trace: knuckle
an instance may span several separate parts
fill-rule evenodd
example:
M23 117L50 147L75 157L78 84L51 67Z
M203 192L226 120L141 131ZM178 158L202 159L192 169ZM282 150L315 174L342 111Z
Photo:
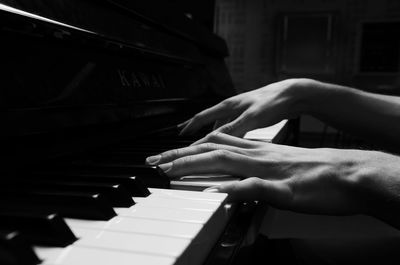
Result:
M221 127L220 131L224 133L228 133L234 130L235 129L235 125L231 123L227 124Z
M258 115L258 112L255 110L251 110L247 111L244 115L244 119L241 120L243 120L247 119L248 120L256 119Z
M208 134L206 138L208 139L205 139L209 142L213 142L218 140L219 138L220 140L221 133L218 131L214 131L212 132L209 134Z
M264 181L261 179L257 177L252 177L248 179L249 181L249 189L253 192L256 197L261 198L263 195L263 189Z
M181 166L185 165L190 164L194 161L194 157L192 156L187 156L180 158L176 160L175 159L175 163L179 166Z
M199 113L195 114L192 118L193 123L194 122L198 122L201 118L202 117L201 113Z
M221 102L221 105L225 108L229 108L233 106L234 104L233 105L233 101L230 97L229 99L227 99Z
M256 177L250 177L249 179L248 177L249 187L253 189L258 188L262 185L262 180L260 178Z
M217 160L218 161L223 161L221 162L227 161L232 159L232 153L230 151L226 150L224 150L220 149L220 150L213 151L213 158Z
M178 149L175 149L167 151L163 153L162 152L162 157L167 158L179 157L180 153L180 150Z
M205 152L218 149L218 145L214 143L210 142L206 142L208 143L204 143L200 145L199 146L200 150Z

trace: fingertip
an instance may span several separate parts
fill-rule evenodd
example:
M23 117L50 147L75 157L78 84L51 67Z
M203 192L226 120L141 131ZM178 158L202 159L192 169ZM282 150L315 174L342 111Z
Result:
M209 187L203 190L203 192L216 193L220 192L219 187L217 186L213 186Z
M235 189L234 186L235 186L240 182L238 181L233 183L226 184L222 184L217 187L219 191L219 192L226 193L233 193L231 192Z
M173 163L171 162L163 164L158 165L158 166L164 173L168 173L171 169L173 165Z
M147 165L155 165L159 163L161 159L161 155L153 155L155 156L150 156L146 158L146 161L145 161Z
M190 119L188 120L187 120L183 122L178 124L177 127L179 129L183 128L184 127L189 123Z

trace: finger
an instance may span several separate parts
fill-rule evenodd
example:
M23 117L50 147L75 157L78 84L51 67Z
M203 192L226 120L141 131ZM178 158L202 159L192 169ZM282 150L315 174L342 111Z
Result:
M189 175L216 174L224 174L247 177L251 174L250 170L256 166L254 160L247 156L226 150L214 150L214 151L182 157L168 163L160 164L159 166L168 176L172 178Z
M198 145L204 143L214 143L218 144L234 146L236 147L248 149L255 148L259 147L259 143L249 140L240 138L230 135L216 131L209 134L205 137L191 144L191 146Z
M213 130L215 130L224 125L230 122L230 119L226 118L228 119L219 119L215 121L213 128Z
M149 157L146 159L146 163L152 165L160 164L170 162L176 159L187 156L199 154L213 151L218 150L225 150L236 153L245 154L246 152L245 150L237 147L228 145L213 143L204 143L194 146L190 146L182 148L170 150L162 153L158 155Z
M221 186L215 187L208 189L209 192L215 192L215 191L227 193L229 194L229 201L263 201L268 203L276 207L285 209L291 206L292 198L292 192L289 186L283 181L278 181L264 180L256 177L252 177L236 182L228 184L222 184Z
M218 128L217 131L234 136L240 137L244 136L246 132L255 128L255 119L251 117L249 113L245 112L244 111L241 115L234 120Z
M187 120L177 125L178 130L179 129L183 129L190 121L190 120L191 119Z
M183 128L179 135L181 135L193 133L195 132L202 127L216 120L220 119L224 119L233 115L237 111L234 111L228 107L228 105L222 102L197 114L192 118L189 121Z

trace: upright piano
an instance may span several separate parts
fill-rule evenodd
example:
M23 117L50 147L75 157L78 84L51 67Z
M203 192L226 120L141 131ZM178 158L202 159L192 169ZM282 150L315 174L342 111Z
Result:
M0 0L0 46L1 50L0 83L2 157L0 195L0 263L17 265L28 264L69 265L86 264L231 264L250 228L257 205L231 205L226 203L226 195L171 189L169 179L156 167L144 165L144 158L168 149L187 145L205 133L209 128L192 137L179 137L176 125L200 110L234 94L232 83L223 60L229 53L224 41L201 26L167 1L91 0Z

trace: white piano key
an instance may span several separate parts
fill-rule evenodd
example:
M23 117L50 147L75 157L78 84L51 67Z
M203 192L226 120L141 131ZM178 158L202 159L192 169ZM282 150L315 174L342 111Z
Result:
M174 198L164 197L151 194L147 198L146 200L140 201L139 205L149 207L176 208L181 209L191 209L207 211L215 211L219 207L220 203L216 202L185 199Z
M133 207L129 208L113 208L119 216L136 217L141 218L161 220L169 220L173 221L176 220L184 222L189 222L203 224L208 220L210 215L210 211L204 211L192 209L167 208L142 206L141 204L138 204Z
M179 190L167 189L163 189L149 188L150 192L151 192L153 197L164 197L182 199L198 200L203 201L208 201L221 203L222 202L227 198L227 194L225 193L213 193L205 192L189 191Z
M226 194L210 194L195 192L166 190L158 189L152 189L152 194L129 208L114 208L119 215L108 221L96 221L73 219L65 219L68 225L79 239L66 250L54 248L43 249L39 247L40 257L45 260L45 265L106 264L110 264L111 257L116 257L116 261L111 264L125 264L125 258L129 260L130 264L172 264L176 265L185 264L202 264L217 239L228 221L231 207L225 207ZM118 259L119 253L123 253L124 258ZM98 250L104 254L97 255ZM83 259L78 259L80 254Z
M102 249L83 247L73 245L65 248L55 248L35 247L35 251L43 261L42 265L93 265L91 264L100 265L131 265L135 264L158 265L173 265L177 259L169 257L152 255L147 255L140 253L135 253Z
M87 229L76 228L72 230L81 238L73 244L76 246L80 246L105 249L109 250L122 251L152 255L171 257L177 258L181 256L186 248L190 245L191 240L182 238L170 237L164 236L148 235L129 233L115 232L103 230Z
M196 223L181 222L168 220L156 220L145 218L137 218L117 216L107 221L93 221L67 218L65 220L69 227L73 230L76 228L88 228L92 229L114 231L119 232L136 233L165 236L178 237L192 239L199 233L203 226L202 224Z
M274 142L279 135L287 124L289 120L283 120L274 125L267 127L257 129L250 131L245 134L243 138L251 140L261 141L270 142Z
M38 257L43 261L45 261L45 264L54 264L55 262L63 252L65 250L72 247L72 245L71 245L64 248L58 247L50 247L34 246L33 248Z

